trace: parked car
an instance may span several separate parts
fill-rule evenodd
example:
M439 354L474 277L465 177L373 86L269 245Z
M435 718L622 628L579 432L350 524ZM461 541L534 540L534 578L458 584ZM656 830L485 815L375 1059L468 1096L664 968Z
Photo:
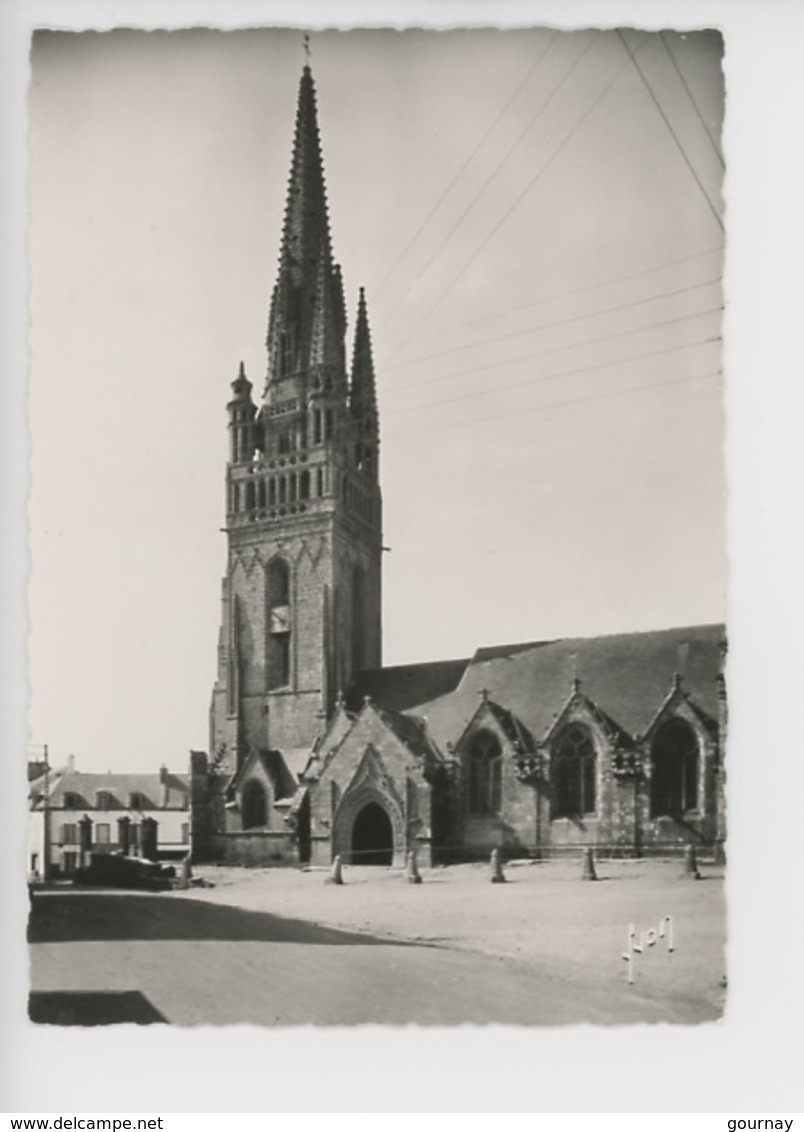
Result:
M174 866L167 866L143 858L126 856L115 854L93 855L90 865L75 876L79 883L94 884L112 887L158 890L171 888L176 872Z

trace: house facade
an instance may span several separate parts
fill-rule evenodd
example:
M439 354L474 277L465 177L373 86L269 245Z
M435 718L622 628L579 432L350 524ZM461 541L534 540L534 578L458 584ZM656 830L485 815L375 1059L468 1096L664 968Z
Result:
M347 362L345 293L341 271L333 258L313 76L305 66L300 84L279 267L270 305L265 386L258 397L241 364L227 405L229 441L226 481L228 562L223 585L217 672L210 708L210 751L191 753L192 838L194 858L252 865L329 864L337 854L346 862L399 865L413 848L423 864L485 856L496 847L511 855L549 856L589 847L616 855L679 852L686 843L719 854L724 844L725 633L719 624L604 637L523 643L480 650L470 658L390 668L381 667L382 500L379 476L379 417L366 296L360 289L351 351Z
M72 760L68 768L43 774L30 783L29 871L32 875L68 877L89 865L94 856L114 853L154 860L179 860L190 853L189 775L173 774L164 766L156 774L92 773L77 771Z

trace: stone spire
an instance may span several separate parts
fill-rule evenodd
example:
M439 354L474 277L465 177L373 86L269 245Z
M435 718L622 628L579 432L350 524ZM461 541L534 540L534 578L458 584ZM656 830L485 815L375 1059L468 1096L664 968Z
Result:
M364 288L360 288L354 343L350 395L350 409L353 416L359 419L366 419L376 421L378 413L373 359Z
M290 176L289 180L278 275L272 298L267 340L269 360L269 383L297 373L305 368L310 357L314 314L322 260L327 263L327 286L334 292L328 299L338 312L339 274L332 264L331 244L314 83L309 66L305 65L300 82ZM336 317L335 328L341 319Z

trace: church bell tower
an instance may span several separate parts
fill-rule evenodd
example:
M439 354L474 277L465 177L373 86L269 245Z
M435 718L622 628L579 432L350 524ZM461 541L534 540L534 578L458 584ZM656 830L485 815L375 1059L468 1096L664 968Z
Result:
M223 616L210 718L211 752L221 770L235 771L250 748L309 748L353 672L381 664L381 579L382 505L379 481L379 418L365 293L360 289L349 374L346 357L346 311L340 267L333 261L314 85L310 67L305 65L300 82L291 167L277 278L271 298L267 337L267 377L259 404L241 362L228 405L229 455L226 473L227 572L223 582Z

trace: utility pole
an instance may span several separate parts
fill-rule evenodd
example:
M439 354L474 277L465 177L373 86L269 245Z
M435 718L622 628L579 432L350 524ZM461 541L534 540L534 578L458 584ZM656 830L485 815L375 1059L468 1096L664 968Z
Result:
M42 870L42 879L46 882L51 876L51 864L50 860L51 846L50 814L49 797L49 758L48 745L44 743L44 765L42 798L43 802L43 826L42 849L43 853Z

